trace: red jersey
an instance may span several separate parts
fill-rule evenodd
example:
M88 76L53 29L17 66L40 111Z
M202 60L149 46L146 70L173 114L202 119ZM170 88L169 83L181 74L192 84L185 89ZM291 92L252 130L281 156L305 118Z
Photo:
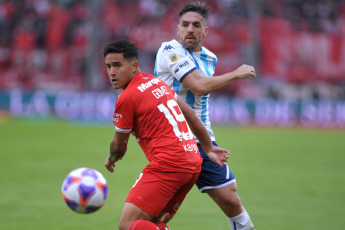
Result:
M176 172L200 172L202 160L200 156L199 151L192 133L186 121L177 104L175 92L163 82L154 76L139 72L133 78L124 91L117 98L113 121L116 126L116 131L126 133L132 132L145 154L150 163L147 167L153 170L167 172L171 171Z

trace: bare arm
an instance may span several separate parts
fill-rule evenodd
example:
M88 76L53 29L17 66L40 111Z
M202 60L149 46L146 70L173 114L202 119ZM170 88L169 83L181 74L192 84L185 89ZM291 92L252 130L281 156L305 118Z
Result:
M209 158L216 163L223 167L226 165L225 162L228 159L229 155L229 151L213 145L210 137L206 128L200 119L196 114L194 110L184 101L178 97L177 102L182 112L186 119L189 126L190 126L191 130L198 139L203 149Z
M105 162L105 166L108 170L108 171L112 172L114 171L115 163L123 157L127 149L127 146L130 133L125 133L115 132L113 139L111 140L110 147L110 153Z
M220 89L226 86L232 82L236 80L242 79L246 78L250 76L256 77L256 73L254 67L247 65L242 65L234 71L222 75L211 77L205 77L201 76L198 70L195 70L187 75L182 81L182 84L192 91L195 94L199 96L207 94Z

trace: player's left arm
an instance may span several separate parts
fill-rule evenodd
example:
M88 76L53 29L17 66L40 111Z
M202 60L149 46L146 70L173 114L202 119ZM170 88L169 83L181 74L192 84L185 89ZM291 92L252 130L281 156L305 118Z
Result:
M223 167L226 166L225 162L226 162L229 156L229 151L213 145L210 137L206 128L199 117L198 117L193 109L182 99L178 97L177 98L177 102L191 130L198 139L203 149L209 158L214 162Z
M108 171L112 172L114 171L115 163L123 157L127 149L128 140L130 135L130 133L127 133L115 132L113 139L111 140L110 147L110 153L105 162L105 166L108 170Z

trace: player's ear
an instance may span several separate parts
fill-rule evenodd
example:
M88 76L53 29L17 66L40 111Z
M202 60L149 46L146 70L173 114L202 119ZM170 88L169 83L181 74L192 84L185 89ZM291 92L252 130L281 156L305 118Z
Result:
M206 25L204 32L204 36L205 38L208 32L208 27Z
M138 71L139 71L139 64L137 60L134 60L132 63L132 72L135 73Z

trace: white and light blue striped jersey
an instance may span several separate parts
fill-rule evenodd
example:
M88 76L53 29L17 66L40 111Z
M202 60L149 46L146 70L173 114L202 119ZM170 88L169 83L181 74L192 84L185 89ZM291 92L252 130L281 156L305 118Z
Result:
M183 99L190 105L201 119L209 133L212 141L215 141L215 137L211 127L211 123L209 117L209 107L208 103L209 95L198 96L193 93L186 87L182 83L182 81L188 74L197 69L203 77L212 77L214 73L217 62L217 57L210 51L204 47L202 47L201 52L189 52L185 47L175 40L170 40L172 41L162 43L162 45L158 51L155 64L154 75L164 81L169 86ZM196 140L198 142L197 137Z

